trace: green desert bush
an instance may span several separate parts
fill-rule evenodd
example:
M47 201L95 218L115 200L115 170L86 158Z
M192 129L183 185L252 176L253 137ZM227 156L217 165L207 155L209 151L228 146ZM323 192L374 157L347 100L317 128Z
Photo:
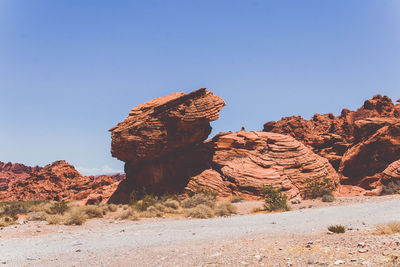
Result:
M380 224L376 225L376 229L378 234L391 234L400 233L400 222L396 221L392 221L394 222L384 223L386 224Z
M215 209L215 215L220 216L229 216L237 213L237 208L230 202L221 202L223 203L219 203Z
M328 229L330 232L337 233L345 233L346 229L343 225L339 225L340 224L336 225L332 225L328 227Z
M52 203L52 204L49 208L48 213L51 214L59 214L63 215L64 213L70 209L66 202L62 201L60 202L56 202Z
M274 188L274 187L270 185L266 185L262 187L262 191L261 195L264 200L264 205L266 210L271 211L286 211L290 210L290 208L287 201L287 196L278 188Z
M334 202L335 200L335 198L332 193L328 194L324 194L322 197L322 201L325 202Z
M201 204L204 205L205 205L211 208L214 208L216 204L216 195L212 194L198 193L184 200L183 200L181 204L183 208L187 209L189 208L193 208Z
M75 209L74 209L65 215L64 225L81 225L86 221L87 217L86 213L81 209L77 208Z
M157 203L157 199L152 195L145 195L143 198L135 202L134 203L135 208L140 211L146 211L149 207L154 205Z
M306 180L306 185L302 192L304 198L313 199L320 197L321 197L326 194L332 194L332 192L336 189L336 185L334 183L331 178L326 177L324 177L319 179L315 178L311 178Z
M382 188L381 195L386 195L399 194L400 192L400 180L394 180L396 181L391 181L388 183L383 185Z
M186 217L199 218L210 218L214 217L214 212L210 206L204 204L200 204L196 206L196 207L184 209L184 214Z
M242 202L243 201L243 197L236 195L235 195L231 197L230 201L231 203L235 203Z

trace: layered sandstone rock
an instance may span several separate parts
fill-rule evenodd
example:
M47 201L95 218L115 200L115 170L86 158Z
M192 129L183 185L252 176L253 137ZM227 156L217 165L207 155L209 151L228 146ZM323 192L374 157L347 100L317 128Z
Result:
M390 181L395 180L399 181L400 179L400 159L390 164L383 172L382 179L384 184Z
M369 189L375 188L380 183L373 183L379 180L379 175L378 174L385 170L388 166L390 164L399 158L400 154L400 119L398 120L389 120L392 122L388 124L382 124L380 119L377 124L370 123L373 120L368 120L368 124L372 125L367 129L379 129L375 131L370 131L372 135L366 135L356 144L346 151L342 158L339 171L344 177L343 182L347 184L359 184L363 187ZM377 127L378 123L382 128Z
M222 196L239 195L251 196L258 195L263 185L272 185L282 189L290 198L300 195L310 178L312 180L326 178L331 179L337 186L339 182L338 175L327 160L317 155L301 143L290 136L267 132L249 132L241 131L234 133L224 133L218 135L208 142L214 152L209 168L205 170L201 173L191 178L188 184L187 189L194 191L206 189L210 189L218 193Z
M225 106L225 101L203 88L188 94L182 93L175 93L165 97L157 98L132 109L126 119L111 130L112 143L111 150L112 156L126 162L125 166L126 180L122 181L117 190L109 201L118 203L127 202L132 192L144 189L149 193L159 193L183 190L190 176L204 170L205 166L211 157L211 153L202 142L207 138L211 131L210 122L218 118L220 110Z
M23 164L17 163L10 163L12 162L5 163L0 161L0 191L5 191L16 181L25 179L30 176L33 172L39 171L42 168L38 166L33 167L27 166Z
M103 176L96 179L82 176L73 166L64 161L56 161L33 173L28 177L17 181L6 191L0 192L0 200L4 201L27 200L55 200L60 201L83 200L94 194L101 194L103 199L107 199L116 189L118 182L111 176Z
M144 188L147 193L161 194L167 192L174 192L211 190L223 197L238 194L248 197L259 195L263 185L272 185L283 189L289 197L299 196L308 181L315 179L328 178L338 185L339 179L336 172L327 160L315 154L305 146L291 137L275 133L253 132L221 133L209 141L204 142L211 130L209 122L218 118L218 113L225 104L223 100L203 88L187 95L180 93L150 101L133 109L127 119L112 129L112 155L126 162L125 167L127 178L120 183L117 190L110 199L110 202L119 203L128 202L130 198Z
M305 120L299 116L295 116L284 118L277 122L274 121L264 124L264 131L288 134L307 145L317 154L328 159L336 170L338 170L342 176L343 183L362 186L363 188L370 189L376 187L380 183L374 183L378 180L377 175L387 167L398 155L400 138L398 134L398 124L400 117L400 104L395 104L386 96L376 95L372 99L365 101L363 106L354 112L344 108L339 116L334 116L332 113L323 115L317 114L310 120Z
M131 110L127 118L115 127L110 129L112 138L111 152L113 157L133 165L138 163L156 159L182 148L201 142L207 138L211 131L210 122L218 119L219 111L225 106L225 102L220 98L203 88L188 94L182 93L176 93L163 97L157 98L136 107Z

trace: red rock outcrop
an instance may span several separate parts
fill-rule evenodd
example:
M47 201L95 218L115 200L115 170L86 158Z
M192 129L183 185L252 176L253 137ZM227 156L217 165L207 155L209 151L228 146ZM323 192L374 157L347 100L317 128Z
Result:
M211 130L209 122L218 118L218 113L225 104L223 100L203 88L190 94L179 93L150 101L133 109L127 119L112 129L112 155L126 162L125 167L127 179L122 181L109 201L115 203L128 202L131 196L144 188L147 193L181 192L185 189L193 191L205 189L215 191L221 196L228 196L232 194L241 194L245 196L259 195L261 187L265 184L271 184L280 187L291 197L299 195L306 183L306 179L316 179L327 177L337 184L339 180L336 172L327 160L315 154L309 149L291 137L279 134L262 132L244 132L219 134L210 141L204 142Z
M15 182L22 179L26 179L28 177L34 172L38 171L42 168L38 166L33 167L27 166L23 164L17 163L10 163L12 162L5 163L0 161L0 191L5 191Z
M90 197L91 195L100 194L102 195L102 199L107 199L116 189L118 182L111 176L102 176L93 180L91 178L82 176L73 166L64 161L56 161L34 172L28 177L24 179L21 179L12 184L7 191L0 192L0 201L33 200L55 200L60 201L83 200Z
M398 158L400 138L398 132L398 124L400 117L400 104L394 104L388 96L375 95L372 99L365 101L363 106L354 112L347 109L343 109L340 116L334 116L332 113L323 115L317 114L310 120L305 120L298 116L287 117L277 122L274 121L264 124L264 131L284 134L288 134L307 145L316 153L328 159L336 170L342 175L342 182L346 184L358 185L364 188L369 189L376 187L379 183L373 183L378 179L374 176L382 171L394 160Z
M399 181L400 179L400 159L392 163L383 171L382 176L383 183L387 183L390 181L395 180Z
M125 162L125 171L127 179L122 181L117 190L109 201L118 203L129 201L130 193L144 189L150 193L161 193L183 189L190 176L195 173L204 170L204 162L208 162L211 155L207 148L201 143L207 138L211 131L210 122L218 118L220 110L225 106L225 101L203 88L188 94L182 93L175 93L168 96L157 98L132 109L126 119L110 130L112 139L111 152L113 156Z
M193 191L204 189L210 189L226 197L231 195L258 196L263 185L272 185L282 189L291 198L300 195L306 185L309 179L313 179L330 178L337 186L339 183L339 177L327 159L317 155L301 143L290 136L267 132L249 132L242 131L234 133L223 133L218 135L207 143L212 147L214 153L210 167L198 175L191 178L186 189Z

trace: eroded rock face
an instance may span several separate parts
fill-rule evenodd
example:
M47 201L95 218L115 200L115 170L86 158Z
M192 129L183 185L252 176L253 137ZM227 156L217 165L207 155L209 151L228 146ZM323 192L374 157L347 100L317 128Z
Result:
M12 162L5 163L0 161L0 191L5 191L16 181L25 179L30 176L33 172L39 171L42 168L38 166L33 167L27 166L23 164L17 163L10 163Z
M308 179L320 179L325 177L331 179L335 184L339 184L339 177L327 159L319 156L314 153L300 142L289 136L268 132L249 132L242 131L234 133L223 133L218 135L206 144L212 147L214 153L210 167L199 174L191 178L188 184L187 189L194 191L204 189L211 189L217 192L222 196L229 196L233 194L252 196L259 195L261 189L263 185L271 185L281 188L291 198L299 195L302 191L306 184Z
M156 159L182 148L204 141L211 132L210 122L218 119L219 111L225 106L225 102L219 97L214 95L209 91L204 88L188 94L182 93L175 93L168 96L157 98L136 107L131 110L128 117L122 122L110 130L112 139L111 152L113 157L117 158L132 165L138 163Z
M157 98L137 107L133 108L126 119L110 130L112 139L111 152L113 156L125 162L125 171L127 179L121 182L117 190L109 201L116 203L126 203L129 199L129 195L135 191L144 189L149 193L175 192L183 189L190 176L202 171L211 157L209 149L201 143L207 138L211 131L210 122L218 119L219 111L226 105L222 99L203 88L188 94L182 93L175 93L165 97Z
M399 180L400 178L400 159L390 164L383 172L383 177L382 175L383 183L386 183L393 180Z
M0 201L33 200L55 200L59 201L84 200L94 194L101 194L103 199L108 199L117 187L118 181L111 176L102 176L95 179L83 176L71 165L64 161L57 161L31 173L29 177L17 181L10 186L7 191L0 192Z
M394 104L388 96L375 95L372 99L365 101L363 106L354 112L343 108L340 116L334 116L332 113L323 115L317 114L310 120L305 120L299 116L295 116L284 118L277 122L274 121L264 124L264 131L288 134L307 145L316 153L323 157L327 158L335 169L341 174L343 183L362 186L363 188L370 189L378 185L376 175L382 171L395 159L399 152L398 144L400 140L398 134L398 124L400 117L400 104Z

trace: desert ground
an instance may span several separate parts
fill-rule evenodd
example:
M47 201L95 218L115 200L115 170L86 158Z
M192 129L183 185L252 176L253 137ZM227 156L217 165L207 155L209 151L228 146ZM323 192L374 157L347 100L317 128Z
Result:
M400 234L383 235L377 233L376 225L393 221L400 221L400 195L374 197L339 197L334 203L323 203L319 200L309 200L292 206L292 211L279 213L266 213L248 214L254 207L261 206L263 202L247 202L237 203L239 214L234 216L208 219L164 218L143 219L139 221L117 221L111 222L105 219L92 219L81 226L49 225L45 222L25 222L0 229L0 263L5 266L338 266L397 266L400 253ZM332 234L327 231L327 227L334 224L344 225L348 230L342 234Z

